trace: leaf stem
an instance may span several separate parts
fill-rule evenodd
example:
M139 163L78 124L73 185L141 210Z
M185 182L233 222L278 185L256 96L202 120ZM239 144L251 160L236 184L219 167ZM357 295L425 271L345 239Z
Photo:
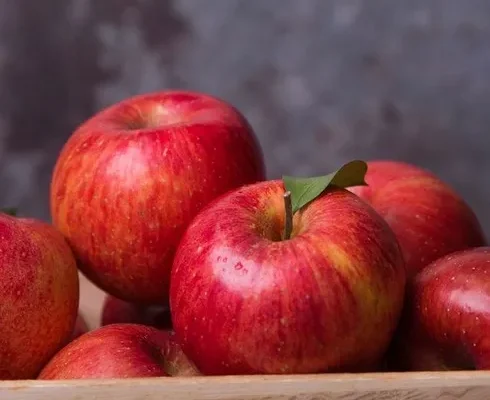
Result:
M285 205L285 223L284 227L283 240L289 240L291 236L293 226L293 215L292 208L291 193L290 191L286 191L283 196Z

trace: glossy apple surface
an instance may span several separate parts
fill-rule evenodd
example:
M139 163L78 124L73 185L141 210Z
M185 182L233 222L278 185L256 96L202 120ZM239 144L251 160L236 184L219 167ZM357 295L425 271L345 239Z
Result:
M195 367L182 352L180 347L173 333L146 326L135 324L113 324L88 332L66 346L54 356L41 372L38 379L43 380L100 379L109 379L187 375L199 375Z
M449 370L490 369L490 248L482 247L456 252L445 256L432 263L415 276L407 291L406 308L394 346L393 365L399 370Z
M262 152L252 129L245 119L235 108L223 101L200 93L180 91L166 91L132 97L103 110L79 126L65 144L57 160L51 181L51 213L54 224L67 238L77 256L80 269L89 279L103 290L119 298L136 303L161 305L168 304L169 276L175 249L186 226L202 207L218 196L241 185L263 180L265 173Z
M0 379L34 379L46 362L65 344L69 341L75 325L79 301L79 287L78 274L75 259L68 245L60 233L50 225L33 219L17 218L0 213L0 375Z
M408 278L410 278L431 262L447 254L457 251L485 245L486 239L476 215L460 195L452 188L432 173L416 166L407 163L395 161L369 161L366 177L367 186L355 187L349 189L368 202L388 223L397 236L406 262Z
M330 190L294 215L292 239L282 240L285 213L283 184L279 181L267 181L237 189L214 202L195 218L184 235L176 255L171 278L170 304L173 326L186 354L203 374L312 373L330 371L357 371L375 369L390 341L398 320L404 296L405 270L398 243L385 221L361 199L346 190Z

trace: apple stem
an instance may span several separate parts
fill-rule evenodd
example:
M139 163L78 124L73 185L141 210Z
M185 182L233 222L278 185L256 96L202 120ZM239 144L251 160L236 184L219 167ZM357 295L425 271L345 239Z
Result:
M292 208L291 193L290 191L286 191L283 196L284 197L285 209L285 223L284 227L283 240L289 240L291 236L293 226L293 215Z

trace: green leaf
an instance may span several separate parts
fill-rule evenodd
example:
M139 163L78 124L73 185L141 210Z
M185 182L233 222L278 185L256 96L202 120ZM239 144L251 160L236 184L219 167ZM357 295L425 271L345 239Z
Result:
M343 188L354 186L366 185L365 179L365 175L367 171L367 165L364 161L358 160L354 160L344 165L336 171L327 175L307 178L303 178L288 176L283 176L283 180L286 191L290 191L293 211L294 213L312 201L322 193L329 187L333 186Z
M17 216L18 212L18 209L16 208L11 207L7 208L2 208L0 209L0 213L3 213L14 217Z

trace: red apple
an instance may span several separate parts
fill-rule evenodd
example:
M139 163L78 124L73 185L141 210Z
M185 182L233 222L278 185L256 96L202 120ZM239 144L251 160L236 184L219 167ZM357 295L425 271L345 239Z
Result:
M169 276L175 249L187 225L203 206L223 193L245 184L263 180L265 172L262 152L250 125L237 110L225 102L204 94L180 91L167 91L132 97L103 110L82 124L73 134L64 146L55 166L51 184L51 213L54 224L67 238L78 258L80 270L101 289L123 300L145 304L168 305Z
M118 323L129 323L146 325L161 329L169 329L172 327L170 313L168 307L150 306L143 306L128 302L109 295L107 295L104 301L101 316L101 326Z
M159 330L155 328L134 324L113 324L89 332L69 344L56 354L40 373L38 379L43 380L94 379L108 379L188 375L199 375L195 367L182 352L180 346L171 332Z
M174 327L185 354L196 363L197 368L204 374L311 373L330 371L356 371L373 369L382 358L397 324L404 296L405 268L396 238L384 220L370 207L355 195L343 189L330 189L294 214L292 238L283 241L281 235L285 222L284 189L282 181L266 181L240 188L213 202L194 219L183 237L176 254L171 276L170 305Z
M370 161L366 177L367 186L354 187L349 189L371 204L380 215L384 217L396 235L401 247L407 266L407 274L409 279L424 267L433 261L447 254L457 251L485 245L486 241L484 234L477 218L467 203L448 185L432 173L416 166L402 162L390 161Z
M89 330L88 326L85 320L85 319L81 313L79 313L77 317L74 329L71 338L71 340L73 340L88 332Z
M32 379L58 350L68 342L73 331L77 315L79 300L79 285L76 261L68 245L61 234L48 224L34 219L17 218L0 213L0 380L13 379Z
M490 247L482 247L456 252L445 256L433 262L414 277L407 290L406 309L393 348L393 364L397 369L416 370L490 369Z

